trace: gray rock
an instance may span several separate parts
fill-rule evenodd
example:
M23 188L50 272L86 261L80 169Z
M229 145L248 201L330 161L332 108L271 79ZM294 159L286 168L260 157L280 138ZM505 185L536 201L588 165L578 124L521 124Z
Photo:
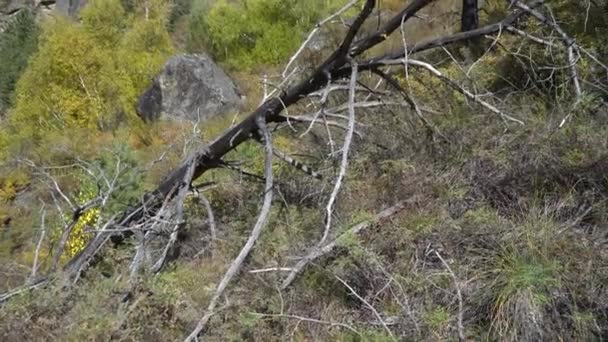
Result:
M6 15L10 15L15 13L24 8L33 7L34 5L34 0L0 0L0 13Z
M151 87L139 97L137 108L138 115L147 121L162 119L166 119L182 121L191 121L206 120L212 117L237 110L242 101L233 81L207 55L199 54L197 55L179 55L172 58L166 63L162 71L155 78Z
M57 10L69 16L73 17L77 15L80 10L85 6L88 0L56 0L55 3Z
M56 0L0 0L0 33L4 32L10 21L22 10L30 10L36 14L37 18L40 18L46 15L54 9Z
M4 30L8 24L9 20L20 11L26 8L30 8L34 6L34 0L0 0L0 33L4 31Z

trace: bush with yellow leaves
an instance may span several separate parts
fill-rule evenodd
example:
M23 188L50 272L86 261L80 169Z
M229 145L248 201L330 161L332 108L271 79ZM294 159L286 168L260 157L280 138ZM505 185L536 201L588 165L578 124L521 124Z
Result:
M27 153L36 150L42 157L56 143L57 133L84 131L89 135L101 131L111 131L126 123L134 131L142 125L135 112L134 105L139 95L148 85L152 77L174 51L166 28L168 9L166 2L158 0L149 2L148 13L126 13L119 0L97 0L89 3L81 13L82 23L76 23L66 18L54 17L48 19L43 23L38 52L34 55L16 87L14 107L8 114L8 124L0 135L4 137L2 143L9 151L7 156Z

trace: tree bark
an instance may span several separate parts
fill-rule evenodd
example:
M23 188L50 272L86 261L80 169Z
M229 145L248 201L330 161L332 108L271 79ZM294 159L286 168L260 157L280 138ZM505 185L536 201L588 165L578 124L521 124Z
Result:
M464 32L477 29L479 25L478 0L463 0L462 8L461 21L461 31Z

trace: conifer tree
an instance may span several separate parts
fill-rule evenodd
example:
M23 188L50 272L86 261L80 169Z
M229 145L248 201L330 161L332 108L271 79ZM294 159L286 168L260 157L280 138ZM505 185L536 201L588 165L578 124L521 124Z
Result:
M27 65L30 55L36 51L39 30L33 13L28 10L21 10L9 24L5 31L0 34L0 68L0 114L7 109L11 104L11 100L15 85L19 77Z

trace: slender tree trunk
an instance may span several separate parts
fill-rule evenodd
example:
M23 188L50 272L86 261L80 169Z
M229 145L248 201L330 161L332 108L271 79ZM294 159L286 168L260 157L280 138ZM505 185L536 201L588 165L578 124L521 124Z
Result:
M463 0L461 20L461 31L464 32L472 30L477 29L479 25L478 6L478 0Z

